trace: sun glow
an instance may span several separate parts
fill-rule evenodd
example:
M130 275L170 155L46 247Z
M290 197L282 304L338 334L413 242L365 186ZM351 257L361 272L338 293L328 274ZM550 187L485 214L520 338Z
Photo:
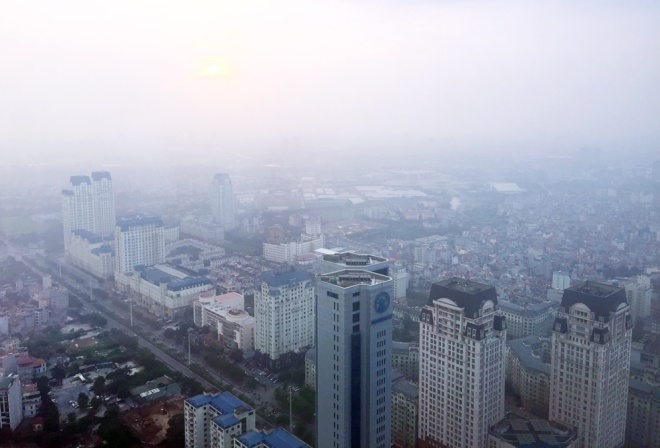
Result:
M200 74L204 77L213 78L226 78L232 76L232 71L230 65L225 61L213 61L215 62L208 63L202 70Z

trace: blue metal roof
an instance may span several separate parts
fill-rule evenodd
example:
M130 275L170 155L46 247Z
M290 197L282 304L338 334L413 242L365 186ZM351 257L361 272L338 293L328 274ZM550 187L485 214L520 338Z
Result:
M204 277L194 277L180 280L175 280L169 283L167 289L171 291L178 291L182 290L203 285L208 285L212 283L208 278Z
M212 406L223 415L234 414L237 408L242 408L241 412L250 411L254 410L245 403L228 392L224 392L215 396L202 394L186 399L193 406L197 408L209 404Z
M255 447L257 445L261 443L264 437L262 433L250 430L243 435L239 437L240 442L244 445L249 448Z
M168 283L176 278L162 271L155 268L149 267L143 267L139 269L141 278L153 284ZM136 265L136 271L138 270Z
M103 245L98 248L95 248L90 251L96 255L98 255L104 253L114 253L113 249L111 246L107 245Z
M111 176L109 172L105 171L99 171L95 172L91 172L91 178L95 181L99 181L103 179L106 179L111 180Z
M142 218L126 219L117 222L117 226L120 227L121 231L127 231L130 227L152 225L163 226L162 218L157 217L146 217Z
M228 414L219 416L214 419L213 422L222 428L225 429L232 427L239 423L239 421L235 416L233 413L232 414Z
M83 175L75 175L70 177L70 184L76 186L85 183L91 184L91 181L89 176Z
M71 231L75 236L79 236L91 243L100 243L103 241L102 237L90 231L83 229L76 229Z
M310 273L305 271L294 271L274 275L270 274L262 274L260 277L261 282L265 282L271 287L278 287L300 282L305 281L310 281L312 277Z
M266 444L270 447L277 448L301 448L309 446L282 428L277 428L267 435L265 440Z

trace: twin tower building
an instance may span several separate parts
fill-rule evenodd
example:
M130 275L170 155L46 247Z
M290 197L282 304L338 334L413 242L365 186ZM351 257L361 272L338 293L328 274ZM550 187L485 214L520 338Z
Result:
M322 448L365 447L387 448L391 446L392 325L393 307L392 279L387 276L387 262L374 262L372 257L344 254L334 260L335 271L316 276L316 340L317 446ZM490 438L494 425L505 417L505 381L506 321L499 307L495 288L469 280L451 278L432 284L428 302L420 314L420 345L418 430L417 447L482 448L519 445L502 445ZM565 290L553 328L549 420L569 428L577 435L570 447L623 447L624 439L632 328L632 320L624 289L588 280Z

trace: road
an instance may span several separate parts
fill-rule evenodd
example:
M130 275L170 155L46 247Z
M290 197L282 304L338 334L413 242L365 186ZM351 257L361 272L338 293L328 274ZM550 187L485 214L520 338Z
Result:
M108 320L107 328L115 328L124 332L137 338L139 346L146 348L173 370L198 381L206 391L217 391L218 387L191 370L188 366L171 356L150 342L134 332L131 328L114 319L103 310L99 308L93 303L85 300L81 297L80 292L75 286L78 282L71 278L66 279L72 287L67 290L80 299L83 305L83 310L88 313L95 312L104 316ZM246 393L230 383L226 380L204 366L204 362L196 357L192 359L204 369L205 373L220 385L232 386L235 394L244 394L250 397L259 404L273 404L268 402L274 402L273 390L269 390L263 395L256 392L250 393ZM49 269L36 260L28 257L21 257L22 261L30 268L39 275L43 275ZM257 414L257 419L262 427L271 427L272 425ZM110 305L114 312L121 316L111 300L106 305ZM78 285L81 290L85 289L84 285Z

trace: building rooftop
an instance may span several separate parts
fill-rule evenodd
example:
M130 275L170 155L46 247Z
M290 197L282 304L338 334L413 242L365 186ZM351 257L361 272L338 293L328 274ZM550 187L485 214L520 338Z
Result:
M523 338L507 341L507 344L524 367L529 370L533 370L550 376L551 369L550 364L544 363L542 359L543 345L541 338L538 336L533 335Z
M304 281L311 281L312 277L311 274L305 271L295 271L291 272L287 272L279 274L262 274L259 281L267 283L271 287L279 287L297 283Z
M83 183L91 184L91 181L89 176L85 175L72 175L74 176L70 176L70 184L74 186L77 186Z
M96 172L92 172L91 175L92 180L97 181L99 181L103 179L111 180L112 179L110 173L106 171L98 171Z
M144 217L142 218L126 219L118 221L115 225L122 231L128 231L132 227L137 227L141 226L154 225L158 227L162 227L163 223L162 219L158 217Z
M252 448L262 444L271 448L308 448L308 445L282 428L279 427L268 433L263 433L259 431L249 431L245 434L239 437L240 442L248 448Z
M545 313L553 306L553 302L529 303L519 304L503 300L499 302L499 306L501 310L519 315L525 317L535 317L541 314Z
M392 384L392 394L399 393L404 395L408 398L414 400L418 399L419 393L419 386L405 379L401 379Z
M316 276L318 280L338 286L342 288L347 288L361 284L372 285L381 283L392 280L387 276L373 272L362 270L347 270L349 269Z
M561 302L561 306L567 309L576 304L581 303L587 306L596 315L596 319L603 317L605 321L609 321L609 314L616 311L620 305L627 304L627 296L624 288L592 281L585 281L564 290Z
M82 229L76 229L71 231L71 233L82 238L86 240L90 243L101 243L103 240L101 236L88 230Z
M344 266L348 268L355 268L363 266L367 266L380 263L387 262L387 259L371 255L363 254L357 254L350 252L326 254L322 256L324 261L325 261Z
M228 392L224 392L216 395L209 395L201 394L190 398L186 400L188 402L193 406L197 408L209 404L222 414L233 414L235 413L240 414L247 411L253 411L253 409L245 403Z
M545 420L533 418L528 419L514 415L509 415L496 424L490 427L489 434L508 443L512 446L530 448L534 447L559 448L567 447L577 439L576 433L569 428L554 422L551 423Z
M469 317L477 316L479 310L487 300L491 300L494 304L498 303L495 287L467 280L454 277L448 279L433 283L429 296L428 305L433 306L433 301L445 298L452 301L465 310L465 315Z

